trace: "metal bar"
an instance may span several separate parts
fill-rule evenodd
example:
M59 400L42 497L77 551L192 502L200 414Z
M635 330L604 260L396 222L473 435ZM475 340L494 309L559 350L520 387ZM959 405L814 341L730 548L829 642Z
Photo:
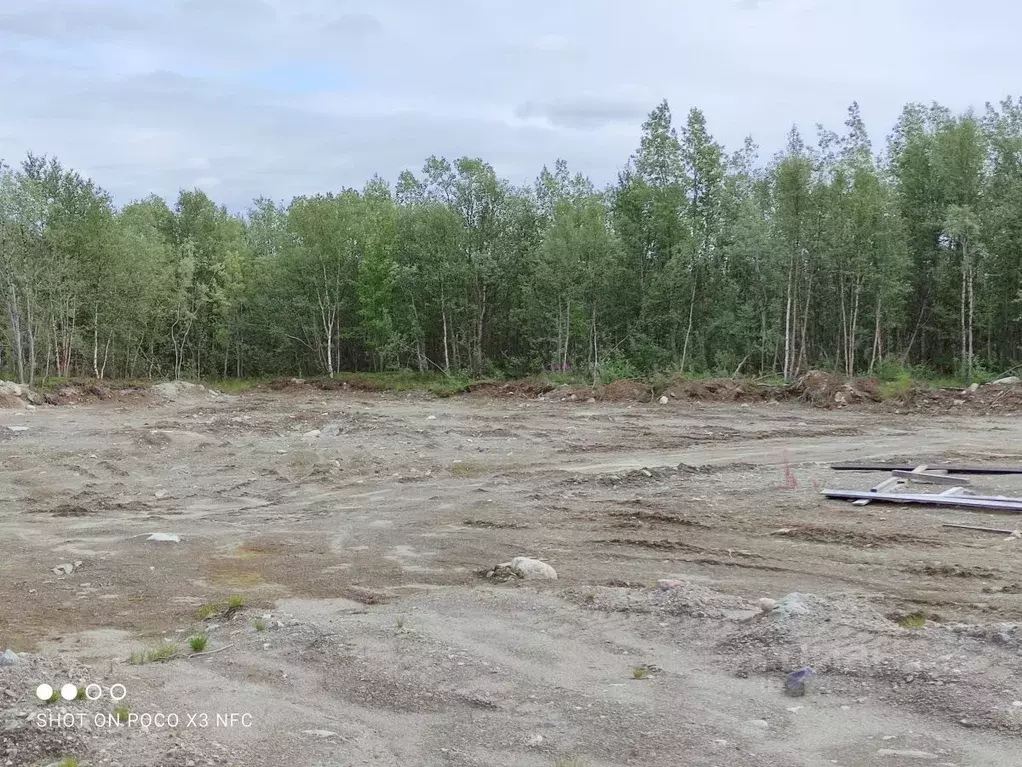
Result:
M945 470L952 473L965 474L1022 474L1022 466L985 466L950 464L936 464L927 466L929 470ZM896 470L912 471L917 466L910 464L884 463L867 463L842 462L831 464L830 468L834 470L853 471L879 471L890 472Z
M1018 531L1003 529L955 524L941 524L942 527L961 529L967 530L1001 534L1008 535L1013 535Z
M928 494L898 494L874 493L867 491L823 490L822 494L829 498L849 500L867 499L874 502L883 502L899 504L917 504L982 509L1022 513L1022 499L1014 498L1001 499L981 496L959 496Z
M873 493L882 492L904 483L899 477L891 477L884 480L869 490ZM869 499L861 499L853 502L853 505L860 506L865 506L869 504Z
M969 485L970 481L966 478L962 477L958 477L950 474L938 474L927 472L909 471L898 469L894 469L892 473L894 477L902 478L915 482L930 484L955 486L956 485Z

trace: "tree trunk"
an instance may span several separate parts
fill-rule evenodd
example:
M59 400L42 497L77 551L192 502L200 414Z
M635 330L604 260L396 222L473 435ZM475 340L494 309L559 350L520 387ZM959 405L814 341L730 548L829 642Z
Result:
M683 344L683 348L679 372L683 375L684 373L688 349L689 345L693 322L694 307L696 295L696 282L695 277L693 274L692 290L691 288L690 302L686 332Z
M793 302L794 279L795 265L795 255L794 250L790 257L787 281L785 323L783 376L785 380L791 380L792 354L792 348Z

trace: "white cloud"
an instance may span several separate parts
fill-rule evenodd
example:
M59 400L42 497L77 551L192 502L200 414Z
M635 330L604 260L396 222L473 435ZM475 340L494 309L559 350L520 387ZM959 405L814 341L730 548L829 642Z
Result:
M517 182L527 182L559 156L600 183L607 182L635 148L644 114L666 96L680 122L691 105L702 107L716 136L732 148L749 132L770 153L795 121L810 134L816 121L838 127L851 100L858 100L876 140L883 138L906 100L939 100L957 109L1001 98L1022 79L1013 39L1022 11L1006 0L933 0L730 0L710 3L703 0L489 0L149 0L5 0L0 15L0 46L6 51L0 86L6 116L0 135L0 156L12 163L29 151L58 156L111 190L120 203L153 192L173 197L178 188L200 184L235 209L261 193L280 198L362 184L375 172L393 180L404 167L418 169L429 154L481 156Z

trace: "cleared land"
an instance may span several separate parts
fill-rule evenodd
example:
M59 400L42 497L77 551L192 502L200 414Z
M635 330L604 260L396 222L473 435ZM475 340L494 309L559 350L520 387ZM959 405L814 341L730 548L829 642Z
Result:
M943 522L1016 528L1017 516L879 505L857 508L820 497L823 486L865 489L885 476L830 471L827 462L857 459L1010 463L1022 461L1022 421L1012 414L882 413L868 406L830 411L797 404L607 403L469 394L451 399L298 389L230 397L184 391L172 402L141 395L72 406L0 411L0 646L29 654L0 672L0 765L43 765L69 755L94 765L234 765L730 765L1017 765L1022 744L1022 577L1019 540L940 527ZM94 719L114 711L109 697L43 706L34 696L36 684L124 684L131 713L177 713L179 727L95 726ZM480 573L517 555L539 557L557 568L559 580L498 583ZM810 613L776 621L760 612L758 599L802 593ZM973 478L983 494L1022 495L1022 476ZM784 676L809 664L817 674L804 698L782 694ZM130 656L169 642L179 650L170 660L131 664ZM38 727L38 714L84 714L85 725ZM187 639L206 632L205 656L193 657ZM180 543L148 542L154 532L177 534ZM233 713L250 717L224 727L214 717ZM674 589L657 589L658 579L679 579ZM69 576L51 571L65 562L75 567Z

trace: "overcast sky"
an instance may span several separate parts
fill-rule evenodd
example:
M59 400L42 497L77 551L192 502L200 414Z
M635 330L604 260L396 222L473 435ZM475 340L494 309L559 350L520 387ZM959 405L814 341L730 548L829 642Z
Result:
M419 170L428 155L480 156L517 183L529 181L559 156L600 183L610 182L636 146L643 117L666 96L679 124L693 104L705 110L714 135L732 149L751 133L767 155L779 148L792 122L812 134L817 121L839 129L848 103L857 99L878 146L906 101L938 101L957 109L999 100L1022 84L1022 58L1016 52L1022 5L1009 0L428 0L0 0L0 158L16 164L28 151L55 156L108 188L120 204L153 192L173 199L178 189L198 186L237 211L259 194L279 199L361 185L375 172L392 182L403 168Z

